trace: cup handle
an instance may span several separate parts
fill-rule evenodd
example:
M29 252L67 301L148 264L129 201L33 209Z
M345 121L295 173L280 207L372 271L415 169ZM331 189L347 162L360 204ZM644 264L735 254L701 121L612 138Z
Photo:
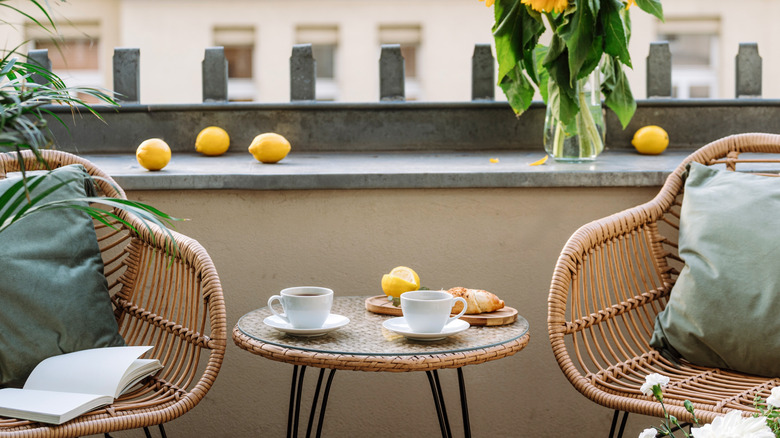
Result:
M462 297L456 297L453 301L453 308L455 304L455 303L459 301L463 302L463 307L461 311L455 316L451 317L447 320L447 324L459 318L464 315L467 309L467 301Z
M274 301L279 301L282 305L283 307L282 297L279 295L274 295L269 298L268 302L268 306L272 313L283 320L289 324L290 323L288 318L287 318L286 314L281 314L279 313L273 308L272 303Z

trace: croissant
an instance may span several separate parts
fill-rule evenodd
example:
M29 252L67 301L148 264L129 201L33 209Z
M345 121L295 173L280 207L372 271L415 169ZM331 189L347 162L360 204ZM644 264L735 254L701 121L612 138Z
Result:
M500 299L493 293L483 290L470 289L463 287L454 287L447 291L455 297L463 297L467 303L467 309L466 314L477 314L491 312L495 311L504 307L504 301ZM461 302L456 302L452 309L453 314L460 312L463 306Z

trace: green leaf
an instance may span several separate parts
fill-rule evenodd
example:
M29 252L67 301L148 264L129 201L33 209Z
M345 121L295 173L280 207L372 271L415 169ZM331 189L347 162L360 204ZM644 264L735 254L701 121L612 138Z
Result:
M543 60L545 59L548 52L548 47L540 44L539 43L534 50L535 69L538 73L537 77L538 81L537 83L541 96L546 104L548 101L548 90L549 74L543 65Z
M552 113L557 115L562 124L566 126L574 126L575 115L579 112L579 107L574 90L568 83L559 83L555 80L548 81L548 99L547 103Z
M620 11L623 21L625 27L624 32L626 36L626 40L630 42L631 36L631 16L627 8L621 8Z
M496 52L499 63L498 82L516 114L520 114L529 107L535 92L531 81L538 84L538 77L535 70L535 60L532 53L545 28L540 14L530 11L518 0L498 0L494 5L496 21L493 31L496 47Z
M567 22L559 28L559 34L564 41L568 50L568 62L570 73L570 79L573 81L580 76L580 71L582 67L588 59L594 44L594 36L596 33L596 21L594 15L586 3L584 2L576 7L568 7L566 14L570 14Z
M580 69L577 79L582 79L590 75L593 71L600 63L604 53L602 49L603 45L603 37L600 35L596 35L588 55L584 63Z
M554 33L546 55L543 61L543 65L549 75L548 89L549 88L548 104L553 100L556 110L552 112L559 115L561 121L566 125L571 124L579 109L576 94L571 80L568 59L568 51L561 37Z
M605 104L614 111L621 123L624 130L636 111L636 103L633 97L628 80L622 68L622 64L612 58L609 81L609 87L601 86L605 96Z
M499 65L498 74L498 82L501 83L506 75L515 68L520 59L517 58L517 54L522 53L521 10L525 9L521 4L521 0L499 0L494 4L495 24L493 31L497 57Z
M664 21L663 10L660 0L636 0L636 3L642 10L655 16L662 21Z
M631 67L630 55L628 49L628 39L625 32L625 26L622 15L620 11L625 8L619 0L604 0L601 11L600 20L602 22L604 33L604 52L617 58L624 64Z
M540 13L529 8L524 7L520 8L522 32L523 32L522 42L522 46L525 51L532 50L537 45L539 38L545 31L545 26L542 17Z
M505 76L499 84L516 114L518 115L525 111L531 104L535 91L529 80L525 76L522 69L518 65Z

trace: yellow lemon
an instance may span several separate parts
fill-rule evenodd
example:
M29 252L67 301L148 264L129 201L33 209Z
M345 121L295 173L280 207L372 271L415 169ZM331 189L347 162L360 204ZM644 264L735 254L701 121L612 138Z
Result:
M667 147L669 143L669 138L667 132L661 127L654 125L649 125L643 127L636 131L631 143L640 154L655 155L662 153Z
M263 163L275 163L286 157L291 148L290 143L281 135L274 133L264 133L255 137L248 149L255 159Z
M388 274L383 275L381 284L383 292L390 297L399 298L401 294L405 292L418 290L420 286L420 279L416 272L410 268L404 266L400 266L395 268Z
M143 141L138 147L136 153L136 157L139 164L146 169L154 171L163 169L169 162L171 158L171 150L167 143L161 139L157 138L154 138Z
M230 139L228 133L222 128L215 126L210 126L200 131L195 142L195 147L196 151L208 156L216 156L224 154L228 150L230 143Z

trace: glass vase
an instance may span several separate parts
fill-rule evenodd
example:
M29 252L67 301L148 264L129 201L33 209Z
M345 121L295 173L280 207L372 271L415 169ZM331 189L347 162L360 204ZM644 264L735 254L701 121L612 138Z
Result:
M544 138L545 151L556 161L567 162L578 162L593 161L604 150L605 131L604 115L601 102L600 81L599 69L595 69L592 74L576 82L575 89L579 109L572 123L566 124L562 123L558 114L554 109L560 107L552 100L560 98L551 91L546 112Z

